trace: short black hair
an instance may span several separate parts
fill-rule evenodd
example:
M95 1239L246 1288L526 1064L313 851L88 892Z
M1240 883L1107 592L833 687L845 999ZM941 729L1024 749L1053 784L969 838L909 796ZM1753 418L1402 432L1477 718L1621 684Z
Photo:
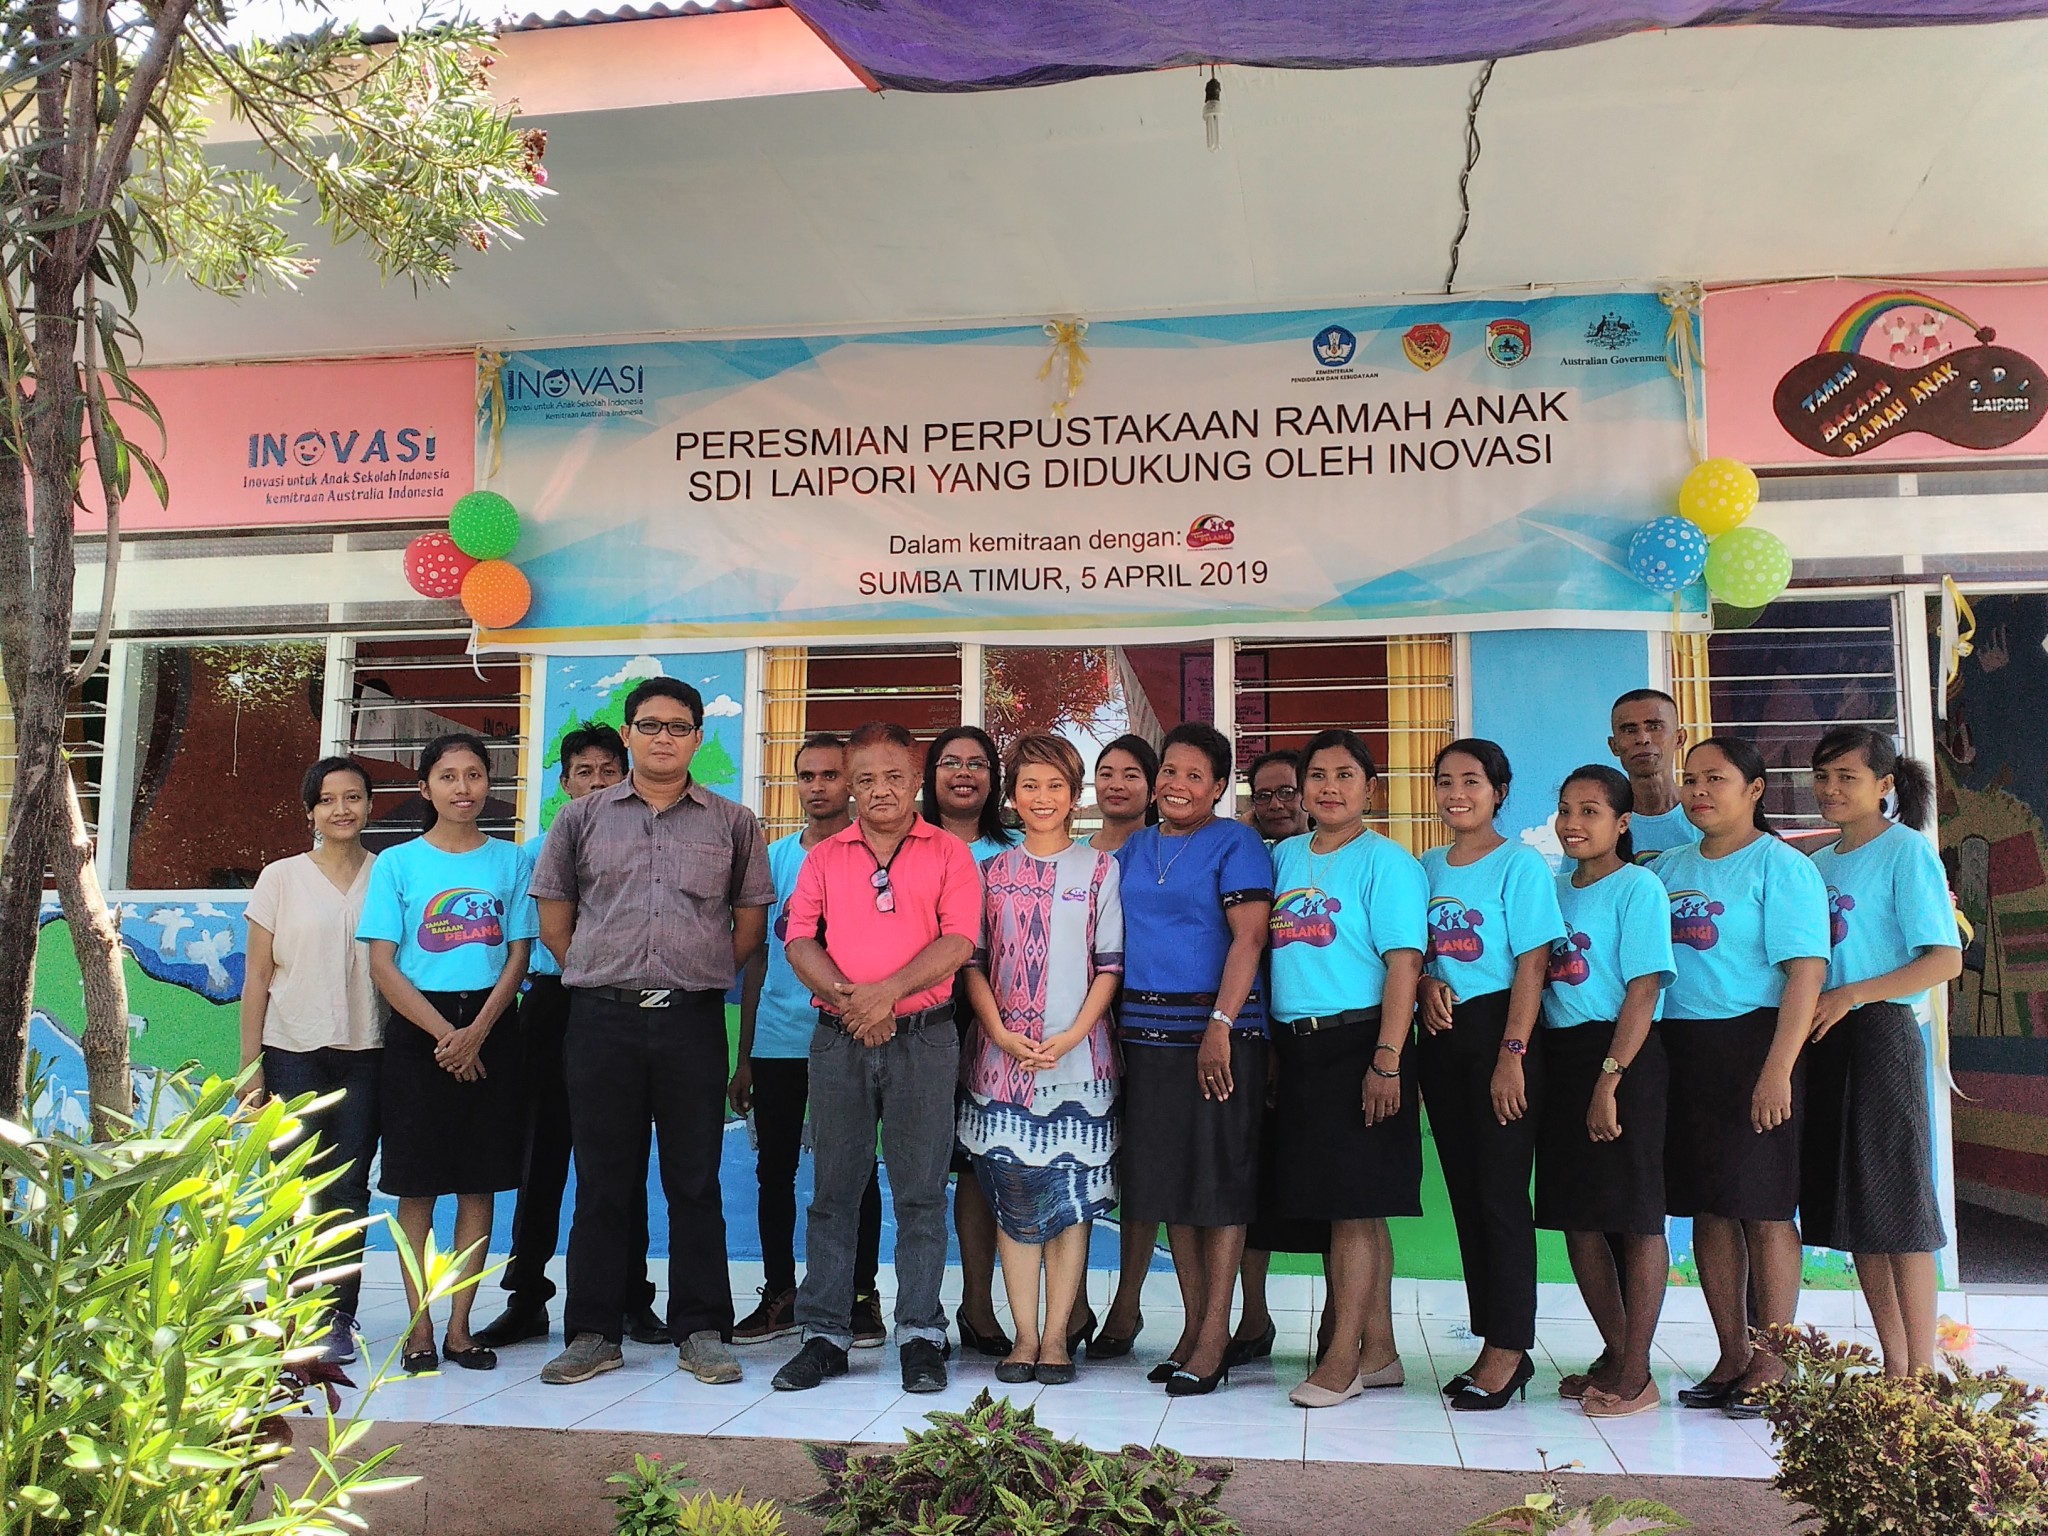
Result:
M1610 706L1610 713L1623 705L1640 702L1658 701L1670 707L1675 718L1678 712L1678 704L1673 696L1659 689L1644 687L1627 691L1617 697Z
M1188 721L1172 728L1164 738L1161 749L1161 759L1174 745L1187 745L1203 753L1208 758L1214 778L1227 783L1231 774L1234 752L1229 738L1210 724L1198 721Z
M1368 780L1376 779L1381 775L1379 769L1368 747L1358 733L1342 728L1330 728L1311 738L1301 751L1300 758L1304 778L1309 764L1318 753L1328 750L1341 750L1348 754L1358 765Z
M1261 769L1273 763L1284 763L1293 769L1298 788L1302 777L1305 761L1303 755L1286 749L1274 749L1260 753L1252 759L1246 773L1247 784L1253 784Z
M844 750L847 744L845 738L833 732L813 732L800 743L795 756L800 757L804 752L816 749Z
M630 766L624 741L618 732L608 724L596 723L571 731L563 737L560 748L559 761L561 773L566 776L573 760L584 752L600 750L611 756L622 772Z
M682 704L691 710L694 725L702 726L704 719L704 704L700 691L689 683L663 675L644 679L629 692L625 700L623 718L628 728L632 725L640 708L651 698L664 697Z
M374 793L369 774L361 764L346 756L331 756L321 758L310 766L302 777L301 797L304 808L311 812L318 804L324 789L324 781L329 774L337 772L352 773L362 781L366 797Z

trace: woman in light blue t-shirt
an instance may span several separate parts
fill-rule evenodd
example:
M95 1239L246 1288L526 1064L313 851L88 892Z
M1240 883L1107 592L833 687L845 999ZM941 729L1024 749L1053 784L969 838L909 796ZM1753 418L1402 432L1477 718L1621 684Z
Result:
M524 1103L516 1002L539 925L529 890L533 858L517 844L487 836L476 826L490 788L487 749L475 736L457 733L435 738L420 754L420 792L427 802L424 834L378 856L356 937L369 945L372 977L395 1014L387 1031L382 1080L383 1140L380 1187L399 1199L399 1226L415 1253L423 1253L440 1196L457 1199L455 1249L470 1252L462 1274L472 1280L480 1273L491 1230L495 1192L517 1188L523 1159ZM406 1284L415 1322L401 1361L408 1372L432 1370L441 1358L472 1371L495 1368L496 1354L475 1342L468 1330L474 1283L455 1291L441 1352L436 1352L431 1321L407 1271Z
M1424 1032L1418 1045L1419 1077L1455 1218L1473 1330L1485 1343L1477 1362L1445 1387L1454 1411L1491 1411L1524 1393L1532 1374L1536 1299L1536 1242L1529 1194L1543 1069L1536 1032L1551 944L1565 934L1551 871L1535 850L1504 838L1494 824L1513 776L1505 753L1491 740L1455 740L1437 755L1433 777L1437 808L1454 841L1422 856L1429 889L1427 974L1419 991Z
M1813 857L1828 895L1831 946L1826 985L1813 1019L1801 1169L1801 1222L1806 1243L1851 1252L1889 1373L1902 1376L1932 1366L1937 1327L1936 1254L1947 1242L1935 1194L1926 1045L1912 1003L1961 974L1960 938L1944 870L1932 844L1918 831L1932 820L1933 790L1927 767L1898 753L1890 738L1863 726L1844 726L1825 735L1812 756L1818 809L1843 835ZM1897 823L1886 817L1883 803L1896 794Z
M1776 837L1761 807L1766 771L1762 757L1747 740L1716 736L1693 746L1685 761L1681 795L1703 841L1665 852L1649 867L1667 889L1675 970L1661 1027L1671 1071L1666 1168L1669 1213L1693 1218L1695 1262L1720 1344L1720 1360L1705 1379L1679 1393L1682 1405L1750 1418L1763 1412L1759 1392L1784 1371L1775 1357L1752 1350L1745 1274L1754 1287L1757 1325L1791 1324L1801 1278L1801 1243L1794 1219L1799 1199L1799 1142L1804 1079L1801 1055L1825 974L1828 947L1826 890L1810 859Z

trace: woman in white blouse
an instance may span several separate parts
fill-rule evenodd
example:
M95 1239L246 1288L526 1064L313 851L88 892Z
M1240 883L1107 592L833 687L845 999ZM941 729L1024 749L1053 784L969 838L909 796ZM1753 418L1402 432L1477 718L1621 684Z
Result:
M384 1028L382 1005L370 976L368 949L355 941L374 859L359 840L370 819L370 784L364 769L345 757L329 757L313 764L302 781L302 798L315 842L311 851L269 864L260 874L247 905L246 973L241 1001L241 1056L247 1101L260 1104L266 1095L340 1094L338 1101L305 1117L305 1128L326 1146L310 1171L342 1166L344 1172L317 1196L320 1207L360 1220L368 1213L370 1167L378 1139L378 1095ZM332 1282L335 1296L326 1348L329 1361L352 1361L360 1272L353 1268ZM360 1260L360 1239L336 1255L335 1263L354 1265Z

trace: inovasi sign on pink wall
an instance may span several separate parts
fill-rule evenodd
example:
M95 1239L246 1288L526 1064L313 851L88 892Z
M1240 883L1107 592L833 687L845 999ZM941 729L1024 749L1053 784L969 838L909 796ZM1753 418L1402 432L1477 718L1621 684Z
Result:
M2048 284L2029 282L1934 285L1831 280L1708 292L1703 311L1709 451L1759 466L1851 461L1934 462L1995 456L2048 457L2048 430L2037 430L2048 403L2048 381L2037 359L2048 358Z
M136 377L163 415L165 443L160 459L169 487L169 506L160 506L145 477L137 473L122 511L125 530L240 528L446 518L454 500L474 487L475 363L468 355L334 362L252 364L139 370ZM103 525L95 481L85 477L92 515L80 517L82 532ZM155 427L138 418L129 429L146 452L157 450Z

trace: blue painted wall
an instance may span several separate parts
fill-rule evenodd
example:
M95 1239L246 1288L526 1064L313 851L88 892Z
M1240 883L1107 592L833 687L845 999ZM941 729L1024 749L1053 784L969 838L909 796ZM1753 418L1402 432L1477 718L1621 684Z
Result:
M1499 824L1505 834L1523 839L1556 860L1559 851L1550 825L1563 777L1584 762L1612 762L1606 743L1611 703L1619 694L1649 683L1649 644L1643 632L1534 630L1473 633L1471 640L1471 694L1476 734L1499 742L1514 768L1514 782Z

